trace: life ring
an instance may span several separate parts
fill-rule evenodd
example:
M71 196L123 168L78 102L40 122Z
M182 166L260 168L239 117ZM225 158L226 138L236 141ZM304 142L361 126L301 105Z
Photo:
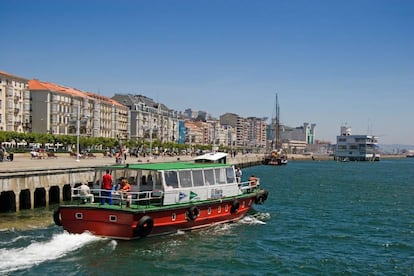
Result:
M56 225L58 226L62 226L62 223L60 215L60 209L59 207L55 209L53 213L53 219Z
M138 236L142 238L150 234L153 228L154 224L154 223L153 219L149 216L143 216L138 222L138 223L134 231L135 236Z
M230 211L232 213L237 213L238 210L240 206L240 202L239 201L235 199L232 203Z
M186 212L187 218L189 221L193 221L198 217L200 213L199 209L195 206L191 206Z

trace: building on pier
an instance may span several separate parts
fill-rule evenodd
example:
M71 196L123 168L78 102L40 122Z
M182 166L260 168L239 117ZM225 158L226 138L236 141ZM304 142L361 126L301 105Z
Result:
M335 160L342 161L379 161L380 157L378 147L378 142L377 137L370 135L352 135L351 127L343 126L341 128L341 134L337 138L337 142L335 151L334 156Z

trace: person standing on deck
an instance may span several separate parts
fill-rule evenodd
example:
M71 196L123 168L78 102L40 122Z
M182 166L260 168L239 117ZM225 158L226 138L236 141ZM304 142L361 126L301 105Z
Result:
M112 180L113 182L112 177L108 170L105 171L107 172L103 175L102 182L102 187L103 191L101 193L102 197L101 202L102 205L106 203L112 204Z
M240 168L238 167L237 167L235 172L236 178L237 183L240 183L241 181L242 172Z
M131 191L131 186L126 178L123 178L121 182L121 187L120 191L124 193L126 196L127 202L126 206L129 207L131 206L131 203L132 197L130 193L127 193Z

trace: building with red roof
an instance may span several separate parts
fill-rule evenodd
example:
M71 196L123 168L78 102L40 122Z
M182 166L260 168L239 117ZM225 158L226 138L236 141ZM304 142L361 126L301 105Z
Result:
M29 81L29 87L31 95L32 113L32 122L31 131L39 133L63 134L67 135L76 134L77 124L79 120L80 135L87 137L96 137L119 138L126 139L129 137L128 130L128 108L109 98L94 93L86 92L73 88L33 79Z

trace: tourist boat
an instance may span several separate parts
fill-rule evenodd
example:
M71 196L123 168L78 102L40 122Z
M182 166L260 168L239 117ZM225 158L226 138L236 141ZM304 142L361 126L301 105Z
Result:
M225 163L225 154L217 153L198 157L197 160L185 162L120 164L96 168L91 192L94 196L94 203L80 195L78 186L72 189L72 199L70 203L60 205L53 213L54 222L70 233L78 233L89 232L98 236L127 240L145 237L149 235L158 235L172 233L182 230L193 230L221 223L234 222L240 220L254 204L262 204L267 198L268 192L260 187L260 178L252 181L237 183L234 166ZM126 178L133 188L127 193L116 191L109 193L113 204L100 202L104 197L100 188L103 175L109 169L114 181Z

